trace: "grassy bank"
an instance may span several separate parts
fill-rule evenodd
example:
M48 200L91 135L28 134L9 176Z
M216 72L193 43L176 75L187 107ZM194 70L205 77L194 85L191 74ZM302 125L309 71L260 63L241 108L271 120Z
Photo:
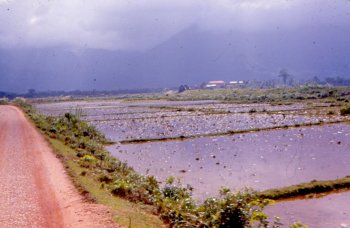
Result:
M303 197L315 194L335 192L341 190L345 191L346 190L350 190L350 175L340 179L332 180L325 180L321 181L319 180L315 180L310 182L279 188L275 189L271 189L257 193L260 197L265 198L276 200L283 200L296 197Z
M83 195L95 202L109 206L114 211L114 218L117 223L126 227L165 227L164 223L155 214L155 208L150 206L129 201L122 198L113 196L107 189L102 186L100 181L97 181L87 169L78 164L76 160L75 151L57 139L54 139L47 137L49 143L62 160L67 170L73 181Z
M327 99L332 100L345 101L349 103L350 99L349 95L350 89L349 87L330 87L308 86L301 86L303 87L280 88L271 88L267 89L249 88L227 89L218 89L210 90L206 89L196 90L189 90L179 94L173 94L164 96L165 99L172 100L219 100L238 103L253 103L268 102L270 103L289 102L307 100L314 100L318 99L327 100Z

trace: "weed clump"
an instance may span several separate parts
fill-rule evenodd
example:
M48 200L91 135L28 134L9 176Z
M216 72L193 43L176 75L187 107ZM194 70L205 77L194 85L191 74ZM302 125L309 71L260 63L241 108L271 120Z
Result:
M336 113L334 111L330 110L327 112L327 115L334 115Z
M256 113L258 111L254 108L253 108L249 110L249 113Z
M0 105L7 105L9 102L8 98L4 97L5 98L0 98Z
M90 155L85 155L79 159L81 160L79 161L81 166L87 168L94 167L96 164L97 160L94 156Z
M350 105L347 106L340 109L340 114L343 115L349 115L350 113Z

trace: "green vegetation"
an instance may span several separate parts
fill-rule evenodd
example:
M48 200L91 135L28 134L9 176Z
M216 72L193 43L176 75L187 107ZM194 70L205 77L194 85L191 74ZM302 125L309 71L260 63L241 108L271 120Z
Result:
M201 89L187 90L181 93L166 93L162 92L144 93L123 95L113 96L111 93L108 97L97 94L92 97L88 96L78 97L80 96L70 97L72 96L61 97L35 98L36 102L54 102L80 100L91 101L102 100L121 100L125 102L132 101L158 101L162 100L173 101L209 100L218 100L233 103L261 103L261 102L273 104L287 104L293 102L321 100L326 103L328 102L336 106L341 104L350 102L350 86L309 86L305 85L303 86L272 88L254 88L214 89Z
M111 194L110 190L104 187L100 180L98 180L88 167L84 167L79 164L79 160L76 156L76 151L58 140L47 137L52 147L60 157L73 181L83 195L84 195L89 199L101 204L109 206L113 211L114 218L117 223L126 227L140 227L144 228L151 227L161 227L165 226L158 216L156 216L154 207L129 201L120 197L116 197Z
M343 101L348 102L350 99L349 95L350 91L350 87L331 87L309 86L303 86L301 87L283 88L261 89L252 88L236 89L193 90L188 90L179 94L172 94L161 98L171 100L221 100L229 102L244 103L254 103L265 102L274 103L307 100L313 100L318 99Z
M295 222L297 223L293 223L290 227L291 228L308 228L308 226L299 222Z
M327 115L335 115L335 112L333 110L329 110L327 113Z
M152 212L157 215L167 224L173 227L250 227L254 225L260 227L267 227L268 223L266 216L263 212L263 208L271 202L258 196L258 193L249 189L235 193L226 189L221 192L221 196L217 198L210 198L200 205L196 204L191 196L191 187L184 188L179 184L174 184L171 178L163 186L152 176L144 176L137 173L126 164L113 157L103 148L103 144L108 142L94 127L89 126L74 115L68 113L60 117L47 117L39 114L24 100L16 99L15 103L23 109L41 131L49 137L52 145L61 156L75 182L80 186L83 192L88 192L92 198L99 202L109 205L116 210L118 222L126 226L140 223L144 218L144 222L138 227L159 226L159 221L144 211ZM131 205L135 205L137 210L131 210ZM137 212L140 208L144 213Z
M343 115L349 115L350 113L350 105L347 105L347 106L340 109L340 114Z
M306 196L311 194L324 193L340 190L345 190L350 189L350 176L347 176L341 179L332 180L318 181L316 180L306 183L299 184L281 188L276 189L272 189L261 192L259 192L259 197L277 200L285 199L289 198L302 196Z
M0 105L7 105L9 102L8 98L0 98Z

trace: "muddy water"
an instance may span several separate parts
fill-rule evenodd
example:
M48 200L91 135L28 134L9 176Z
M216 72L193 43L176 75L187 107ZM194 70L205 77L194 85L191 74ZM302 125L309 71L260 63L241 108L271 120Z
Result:
M257 128L261 129L265 128L283 126L289 126L297 124L328 122L332 120L341 120L336 118L322 117L324 118L295 115L289 115L285 116L281 114L276 114L272 115L268 114L246 114L205 115L195 116L183 116L179 115L165 118L157 118L135 119L107 121L90 122L103 132L108 132L108 136L114 141L117 141L129 139L143 139L156 138L171 137L188 136L208 134L219 133L230 131L247 130Z
M161 101L142 101L128 102L121 100L98 100L94 101L69 101L63 102L45 103L41 103L35 104L36 108L46 115L61 115L67 112L73 112L77 109L82 109L84 113L89 116L91 115L93 116L106 114L110 114L131 113L146 112L148 111L153 112L157 109L151 109L148 107L159 108L165 106L173 107L177 106L184 107L182 106L203 105L211 105L219 102L217 101L181 101L177 102Z
M143 144L113 145L107 148L115 156L125 161L141 173L154 175L163 180L170 175L178 177L185 184L189 184L195 188L194 195L198 200L208 196L216 195L220 186L226 186L236 190L248 186L260 190L300 183L310 181L315 179L322 180L340 178L350 174L350 125L342 124L300 128L253 133L230 136L197 138L192 140L159 142Z
M208 109L218 111L223 111L235 113L240 112L249 112L250 110L263 111L281 111L302 110L308 107L307 106L301 103L297 103L288 105L273 105L264 103L256 104L244 104L216 103L210 104L205 104L189 105L185 106L188 108L201 109ZM184 106L176 106L180 108Z
M290 224L296 221L301 221L306 224L311 228L327 228L350 227L350 192L345 192L347 193L342 193L329 195L325 197L316 199L300 200L290 201L279 203L268 207L265 211L270 217L277 216L281 217L281 222L284 224Z

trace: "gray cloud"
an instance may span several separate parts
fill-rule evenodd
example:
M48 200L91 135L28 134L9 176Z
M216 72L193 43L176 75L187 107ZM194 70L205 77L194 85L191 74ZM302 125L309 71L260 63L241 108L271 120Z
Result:
M173 1L155 0L140 1L114 0L89 1L83 0L39 0L35 1L19 0L0 0L0 47L5 48L67 46L73 49L88 48L114 50L144 50L152 47L164 41L185 28L195 25L205 30L213 31L230 30L268 30L277 27L289 27L308 26L322 23L343 26L350 26L350 3L346 0L289 0L180 0Z
M175 0L98 0L0 0L0 91L25 91L30 88L41 90L108 89L167 87L182 84L195 84L214 79L230 80L239 79L275 78L281 68L286 68L296 78L338 76L349 77L350 0Z

